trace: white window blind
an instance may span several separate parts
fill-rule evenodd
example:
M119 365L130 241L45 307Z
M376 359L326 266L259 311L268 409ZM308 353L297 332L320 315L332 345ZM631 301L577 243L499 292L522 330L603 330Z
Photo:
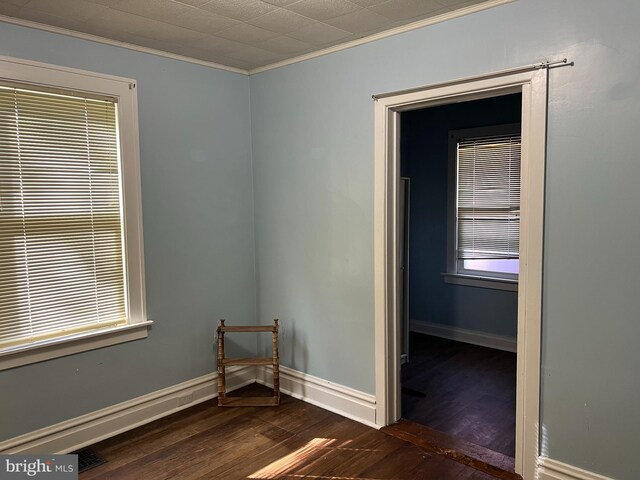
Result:
M521 142L520 135L502 135L467 139L458 141L457 153L457 259L517 259L519 254L520 206L520 174Z
M122 226L122 213L116 104L111 100L48 92L0 85L0 349L80 332L127 323Z

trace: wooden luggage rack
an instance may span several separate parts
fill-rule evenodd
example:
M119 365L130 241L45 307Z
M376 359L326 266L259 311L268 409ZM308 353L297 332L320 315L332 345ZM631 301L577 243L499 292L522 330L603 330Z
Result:
M279 328L278 319L274 319L272 326L225 326L225 320L220 320L217 330L218 348L218 406L278 406L280 401L279 382L278 330ZM225 367L233 365L242 366L254 365L257 366L268 365L272 365L273 369L273 397L226 397L225 372ZM272 357L240 358L225 358L224 345L224 334L233 332L272 332L272 338L273 352Z

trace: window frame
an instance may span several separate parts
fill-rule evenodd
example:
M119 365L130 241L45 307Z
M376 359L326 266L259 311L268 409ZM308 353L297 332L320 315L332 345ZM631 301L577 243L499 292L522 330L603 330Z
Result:
M460 140L478 137L521 134L521 123L510 123L463 129L449 130L448 135L449 139L448 152L448 181L447 214L447 271L442 274L445 283L493 289L512 291L518 291L518 274L513 274L483 270L468 269L463 266L464 259L458 259L457 250L458 241L457 214L458 175L457 168L457 147Z
M68 92L112 97L116 99L118 134L120 146L120 159L122 194L122 220L125 262L125 295L128 314L127 324L84 332L6 348L0 350L0 370L6 369L147 337L149 327L153 322L148 320L146 313L141 193L137 96L136 80L3 56L0 56L0 82L15 82L42 89L58 89Z

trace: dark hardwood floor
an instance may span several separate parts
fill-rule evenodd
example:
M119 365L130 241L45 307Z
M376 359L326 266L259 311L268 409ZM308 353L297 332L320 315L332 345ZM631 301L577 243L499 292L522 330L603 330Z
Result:
M516 377L516 354L420 334L412 332L410 336L410 362L402 366L402 386L406 387L402 397L402 417L409 420L511 457L515 456L515 399ZM424 398L416 394L423 393Z
M281 405L275 408L255 407L221 408L212 400L104 441L91 447L108 462L80 474L80 480L101 479L200 479L278 479L403 480L487 480L498 478L456 461L291 397L283 395ZM270 393L268 389L255 384L244 388L237 393L253 395Z

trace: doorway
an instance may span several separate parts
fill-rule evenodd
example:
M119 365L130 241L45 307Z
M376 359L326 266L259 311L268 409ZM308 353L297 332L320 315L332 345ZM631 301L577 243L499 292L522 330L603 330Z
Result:
M535 477L539 447L540 346L544 185L547 70L538 66L529 66L521 68L422 88L376 96L375 135L375 214L374 237L376 356L376 424L383 426L391 424L401 418L400 383L400 355L402 336L400 325L401 303L398 293L400 251L398 226L399 208L400 148L400 133L401 113L424 108L521 93L522 162L521 167L521 218L517 334L515 471L527 479Z
M402 300L401 403L402 418L488 450L485 458L492 458L491 452L497 452L502 466L515 456L515 428L517 289L522 94L511 94L401 112L399 223L401 239L399 296ZM408 196L404 193L410 181L413 188Z

